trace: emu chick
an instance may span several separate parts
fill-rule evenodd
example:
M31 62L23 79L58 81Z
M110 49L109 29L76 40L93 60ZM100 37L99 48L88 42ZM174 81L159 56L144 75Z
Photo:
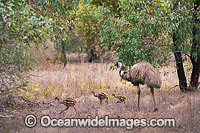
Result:
M63 104L68 107L64 110L59 113L61 113L68 109L71 105L72 108L73 106L75 110L76 111L75 107L74 107L77 102L77 100L73 98L67 98L60 100L57 96L55 99L59 101L60 104Z
M106 93L105 92L101 92L97 94L96 95L94 91L92 91L92 92L94 96L95 97L99 98L100 102L101 105L102 101L102 100L106 99L107 104L108 102L108 97Z
M119 100L118 102L117 100L117 103L122 102L124 102L125 105L125 100L127 99L125 95L117 95L113 93L112 96L113 96Z

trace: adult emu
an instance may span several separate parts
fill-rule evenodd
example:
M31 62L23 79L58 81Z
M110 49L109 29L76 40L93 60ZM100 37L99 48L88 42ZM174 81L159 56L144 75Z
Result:
M141 91L139 85L142 84L142 85L146 84L149 89L150 87L152 95L154 104L154 112L158 111L158 108L156 108L156 104L154 96L154 88L160 88L162 83L161 78L159 73L150 63L143 61L132 66L130 69L126 70L125 69L121 62L117 62L115 65L115 66L120 67L119 75L124 79L131 82L134 86L137 86L138 102L138 109L139 107L140 99L140 95Z

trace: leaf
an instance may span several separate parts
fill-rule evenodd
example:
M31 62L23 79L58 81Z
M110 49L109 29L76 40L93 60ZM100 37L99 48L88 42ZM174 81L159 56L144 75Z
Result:
M23 90L27 90L27 89L23 87L24 88L20 88Z
M23 37L24 41L25 40L29 38L26 36Z
M109 70L114 70L114 66L110 66Z

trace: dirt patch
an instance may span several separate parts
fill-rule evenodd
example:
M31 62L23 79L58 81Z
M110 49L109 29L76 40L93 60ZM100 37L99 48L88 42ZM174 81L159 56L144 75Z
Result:
M129 131L140 132L200 132L200 92L190 93L182 93L178 91L172 91L166 92L160 91L156 91L156 99L158 106L159 112L153 112L153 103L150 91L144 88L142 91L141 102L141 106L139 111L137 105L137 96L135 90L125 89L115 89L118 93L126 95L128 97L126 103L126 104L121 103L117 105L117 100L113 97L111 97L111 90L107 89L103 90L109 95L109 102L107 105L105 100L101 105L99 100L88 93L85 97L81 97L77 98L79 101L75 107L77 111L76 113L73 108L69 108L68 110L61 114L58 113L66 107L60 104L52 98L46 99L38 105L34 105L26 107L26 111L21 109L14 111L5 113L5 111L0 113L2 117L3 116L8 116L8 118L0 118L0 132L18 132L22 133L31 132L46 132L50 133L57 132L61 133L66 132L91 132L89 133L98 132L130 132L124 128L66 128L55 128L51 127L45 128L40 126L40 118L44 115L48 115L52 118L86 118L89 114L93 119L96 115L103 118L106 114L111 118L144 118L148 119L155 118L175 118L176 122L176 127L161 127L163 128L155 127L156 128L148 127L136 127ZM26 127L24 123L25 116L29 114L34 114L38 119L36 127L30 128ZM48 107L43 103L51 101L51 106Z

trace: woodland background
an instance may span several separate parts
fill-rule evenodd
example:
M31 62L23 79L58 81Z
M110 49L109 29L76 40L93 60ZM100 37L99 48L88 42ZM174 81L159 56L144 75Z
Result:
M185 131L196 132L200 132L200 101L199 87L200 59L200 0L155 0L151 1L135 0L45 0L1 0L0 5L0 102L0 131L7 132L15 131L15 127L19 128L19 132L26 132L30 130L23 125L23 117L31 112L35 114L40 110L37 117L45 114L49 114L56 117L61 117L55 112L55 108L64 108L52 99L57 96L62 97L76 97L80 102L77 106L80 115L76 114L71 108L64 117L84 117L89 114L103 116L107 114L116 118L120 113L122 117L133 117L150 118L155 117L157 118L172 117L176 119L177 123L176 127L170 128L162 128L161 130L169 132L180 132ZM118 71L113 66L116 61L120 61L127 66L131 66L138 62L144 60L149 62L161 72L163 83L161 89L157 91L156 99L161 109L157 114L151 112L151 102L149 90L144 86L141 102L142 107L139 112L135 103L137 103L135 90L133 85L125 81L120 79ZM111 95L113 91L127 96L127 106L115 104L115 99L111 96L109 105L99 105L98 101L91 94L92 89L99 92L104 91ZM46 131L49 132L88 131L85 129L64 129L50 128ZM144 132L149 131L159 132L161 128L137 128L132 130ZM111 129L102 129L106 132L126 131L128 130L111 128ZM31 131L44 131L44 128L38 126ZM90 132L102 131L99 129L91 128ZM5 122L5 118L10 120Z

